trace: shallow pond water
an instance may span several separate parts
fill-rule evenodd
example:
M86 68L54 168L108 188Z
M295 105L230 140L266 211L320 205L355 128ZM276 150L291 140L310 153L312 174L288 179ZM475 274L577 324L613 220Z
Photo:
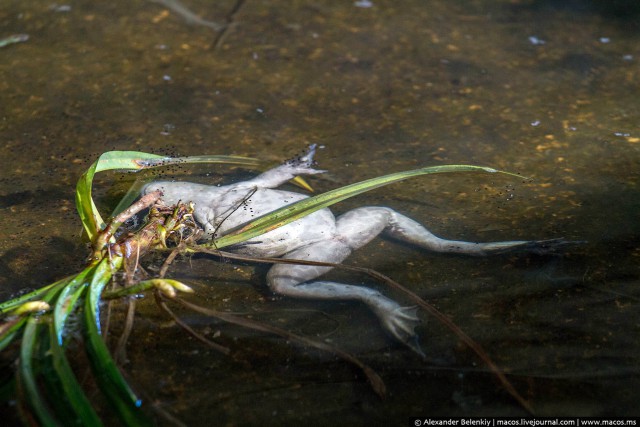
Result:
M638 171L640 136L637 88L640 83L640 9L634 1L473 0L435 1L310 2L185 0L183 4L205 20L235 23L222 33L188 22L163 2L133 1L46 3L30 1L7 1L0 12L0 38L27 33L29 40L1 47L0 170L0 299L50 282L81 267L86 254L73 204L75 180L101 152L113 149L180 154L240 154L277 161L292 156L309 143L319 143L318 165L331 173L309 179L318 192L386 173L433 164L481 164L517 172L533 181L486 175L457 175L422 178L373 192L336 206L336 213L367 204L389 205L425 223L433 232L449 238L479 241L562 237L583 242L556 256L512 255L481 259L425 253L381 238L355 254L348 262L381 270L437 306L485 348L540 415L638 415L640 240ZM263 283L265 267L222 264L200 257L175 264L172 274L195 286L200 300L215 308L243 313L334 344L358 355L381 374L390 393L380 401L357 371L334 357L182 311L187 323L231 346L234 357L220 356L184 334L149 301L142 299L124 370L160 424L215 425L282 425L294 422L356 424L368 422L404 423L410 415L520 415L525 413L467 348L425 313L419 331L426 362L384 336L372 315L358 304L299 301L273 296ZM168 175L205 182L227 182L248 177L251 171L201 167L172 169ZM98 203L106 211L116 203L131 178L111 173L98 181ZM331 274L343 281L373 285L368 278L342 272Z

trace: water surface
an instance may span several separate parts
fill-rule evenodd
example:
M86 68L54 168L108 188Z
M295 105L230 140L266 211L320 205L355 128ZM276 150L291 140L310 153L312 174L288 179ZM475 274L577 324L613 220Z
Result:
M336 206L337 213L366 204L388 205L419 220L444 237L480 241L561 237L587 241L558 256L513 255L479 259L425 253L380 239L350 258L351 263L378 269L419 293L446 313L489 352L540 415L638 415L638 317L640 243L638 171L640 136L637 88L640 83L640 12L635 2L524 0L393 1L351 2L185 0L184 4L205 20L237 23L222 36L207 26L192 25L162 4L117 0L104 3L81 1L60 4L10 0L0 12L0 37L27 33L30 40L0 48L1 134L0 210L0 296L4 300L17 291L44 285L81 267L86 253L73 203L75 180L99 154L110 149L151 151L172 154L240 154L277 161L292 156L309 143L319 143L318 164L330 174L309 180L320 191L378 175L431 164L472 163L507 169L532 178L532 182L488 175L438 176L383 189ZM368 311L357 304L297 301L272 295L263 283L266 267L235 266L200 258L178 262L172 274L194 285L209 306L240 312L334 344L358 355L382 375L390 394L380 401L356 370L334 357L184 312L185 320L210 336L216 335L234 350L234 357L220 356L184 334L148 300L142 300L124 371L145 399L187 425L283 425L299 420L313 424L332 419L347 424L384 421L397 424L417 415L521 415L525 413L467 348L426 314L419 330L426 361L386 338ZM173 171L169 174L210 183L247 178L251 171L200 167ZM98 182L98 202L107 212L131 180L113 173ZM333 278L375 286L368 278L340 272ZM161 424L171 424L167 417L151 410Z

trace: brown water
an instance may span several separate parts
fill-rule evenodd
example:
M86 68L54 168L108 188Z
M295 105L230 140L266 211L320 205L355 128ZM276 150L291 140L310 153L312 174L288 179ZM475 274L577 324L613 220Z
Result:
M428 254L381 239L349 259L352 264L376 268L426 297L486 348L540 415L638 415L640 243L638 169L640 142L638 87L640 83L640 9L634 1L471 0L443 1L363 2L185 1L185 5L205 19L224 22L238 4L233 27L220 38L211 28L189 24L164 6L146 1L70 2L68 11L57 3L9 0L0 11L0 38L23 32L30 40L1 48L0 167L0 299L19 290L43 285L80 268L86 254L73 204L75 180L100 153L113 149L150 151L172 154L243 154L274 160L290 157L310 142L323 145L316 159L331 174L309 180L318 191L378 175L431 164L472 163L507 169L534 178L530 183L490 175L437 176L383 189L337 206L336 212L366 204L385 204L420 220L445 237L478 241L561 237L588 241L559 256L505 256L483 259ZM351 303L328 304L274 297L263 284L265 267L223 265L201 258L176 264L173 274L198 288L201 303L246 314L353 351L382 375L390 395L381 401L354 368L330 356L184 312L184 318L201 332L216 335L234 350L234 358L217 355L167 321L151 301L142 300L125 372L143 398L188 425L268 425L385 422L402 425L410 415L520 415L525 412L504 392L484 366L444 328L425 316L419 331L427 362L386 338L367 309ZM126 187L115 173L98 182L98 203L108 212ZM247 178L248 172L198 167L190 171L202 182ZM371 284L366 277L336 273L341 281ZM162 425L172 423L151 410Z

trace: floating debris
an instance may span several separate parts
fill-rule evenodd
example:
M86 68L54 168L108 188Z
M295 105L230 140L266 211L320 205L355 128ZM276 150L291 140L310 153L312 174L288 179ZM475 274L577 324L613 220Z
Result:
M2 39L0 39L0 48L13 44L27 41L29 39L29 35L25 34L15 34Z
M355 1L354 4L356 7L363 8L369 8L373 7L373 3L371 1L367 0L357 0L359 1Z
M50 4L49 9L55 12L70 12L72 8L71 9L71 5L66 4L62 4L60 5L55 3L51 5Z
M546 44L546 41L535 36L529 36L528 39L531 44L536 45L542 45Z
M165 136L170 135L173 130L175 130L175 125L174 125L170 123L166 123L163 125L163 129L160 133L160 134Z

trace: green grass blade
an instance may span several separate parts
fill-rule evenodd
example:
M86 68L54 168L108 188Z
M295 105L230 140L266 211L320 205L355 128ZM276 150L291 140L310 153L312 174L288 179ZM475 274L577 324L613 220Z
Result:
M52 400L57 399L63 401L73 415L73 424L78 424L84 426L98 426L103 425L77 380L73 371L70 366L63 347L58 340L58 333L55 328L53 321L49 326L50 331L49 338L49 352L52 359L52 366L55 378L54 384L61 394L54 396L50 396Z
M50 322L49 332L50 352L52 359L52 367L56 377L59 390L74 417L74 421L80 422L80 425L91 426L100 426L101 422L77 380L73 371L70 366L64 350L63 335L67 318L75 309L78 299L84 293L91 278L91 274L95 271L95 267L88 267L79 274L62 290L55 303L52 322Z
M202 155L200 156L191 156L170 158L170 164L181 163L193 164L202 163L215 163L233 165L240 165L257 167L261 167L265 164L264 161L258 159L240 156L226 155ZM165 166L162 164L157 164L151 167L160 166Z
M127 296L141 293L150 289L155 288L166 295L176 296L176 291L186 292L190 293L194 291L189 287L178 281L172 279L156 278L157 279L152 279L141 281L135 284L134 285L103 293L103 299L108 299L121 298Z
M127 170L139 170L145 168L145 162L158 161L166 157L142 152L126 151L111 151L103 154L97 159L81 177L78 182L76 188L76 207L85 230L91 241L104 226L104 222L94 203L92 196L92 189L93 179L96 173L108 170L118 169Z
M111 278L111 272L119 267L123 263L122 258L117 257L112 260L115 265L111 265L108 259L102 260L98 265L93 275L86 299L85 310L85 318L86 334L85 345L90 363L97 382L101 390L115 409L117 414L125 425L145 426L151 424L140 409L141 401L132 390L118 369L107 348L100 333L99 312L100 297L104 287Z
M47 403L36 381L36 369L33 364L36 355L41 351L40 347L38 329L39 329L38 320L35 316L31 315L28 319L23 335L21 346L19 365L17 375L18 390L24 395L23 404L29 407L42 426L58 426L59 424Z
M273 229L280 227L318 210L359 194L393 183L418 176L430 174L460 172L474 172L501 173L521 177L512 173L499 171L491 168L467 165L443 165L423 168L395 173L363 181L320 194L283 207L260 217L232 231L211 243L205 245L211 247L220 248L239 243L258 236Z
M26 322L27 318L25 315L20 317L5 321L2 332L0 334L0 352L10 344L18 335L22 330Z
M53 321L49 315L43 316L29 315L24 331L21 345L20 362L18 373L18 383L20 390L24 391L23 405L30 408L40 424L45 425L68 425L77 424L78 418L69 399L76 396L65 394L64 382L68 382L69 377L76 381L67 363L68 373L61 375L55 364L62 359L65 364L67 360L61 347L56 353L54 333L47 334L47 329L53 332ZM49 303L56 300L64 288L54 287L43 296L42 301ZM45 387L43 391L39 384ZM42 381L37 381L38 377Z
M46 316L46 321L38 325L38 338L41 351L38 361L38 384L42 387L42 391L51 410L57 421L64 426L71 425L77 425L79 420L74 411L68 396L66 395L62 384L62 380L55 368L55 358L53 352L50 330L51 330L51 321L50 316Z
M68 283L60 292L60 294L55 303L53 309L53 325L56 336L56 341L62 344L62 335L64 331L66 321L70 313L74 311L78 299L82 294L90 282L91 275L95 270L96 266L89 266L80 273L71 279Z
M4 314L17 308L21 305L33 299L39 299L49 291L55 288L64 286L75 276L70 276L53 283L43 287L31 292L12 299L4 302L0 304L0 314Z

